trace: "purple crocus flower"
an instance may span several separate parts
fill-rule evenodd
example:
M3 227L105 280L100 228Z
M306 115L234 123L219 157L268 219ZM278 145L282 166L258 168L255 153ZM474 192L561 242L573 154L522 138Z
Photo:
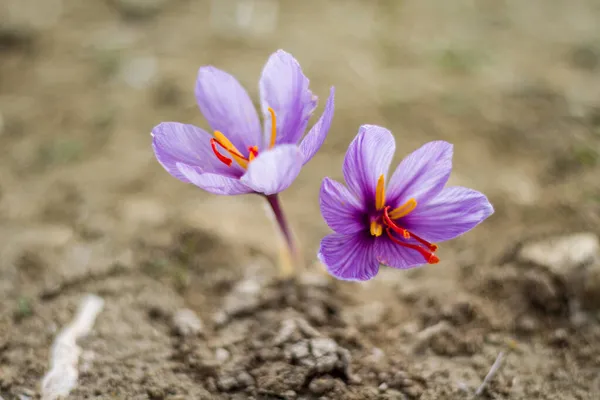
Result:
M317 99L309 89L309 81L303 73L299 64L290 54L280 50L270 56L263 70L259 85L262 112L264 116L264 132L254 106L246 91L234 77L210 65L199 69L195 92L199 107L215 134L211 135L204 130L195 126L174 122L163 122L152 130L154 152L159 162L171 175L184 182L193 184L211 193L222 195L235 195L255 192L267 195L273 195L289 187L300 171L301 167L311 159L323 143L330 126L334 111L334 89L332 88L322 116L302 140L307 124L317 105Z
M404 159L395 170L386 187L387 174L395 149L395 142L391 132L384 128L372 125L363 125L349 147L343 165L343 174L348 187L328 178L323 179L320 194L321 214L334 233L327 236L321 242L319 258L331 274L340 279L365 281L373 278L378 272L380 264L395 268L404 269L428 263L433 264L440 260L434 253L438 246L432 243L453 239L469 231L493 213L493 207L482 193L462 187L444 187L451 173L453 148L451 144L441 141L427 143Z

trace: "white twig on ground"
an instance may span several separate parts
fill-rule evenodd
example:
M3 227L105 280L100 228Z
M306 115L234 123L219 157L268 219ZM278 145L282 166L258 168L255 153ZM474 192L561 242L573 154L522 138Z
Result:
M81 348L77 346L77 339L81 338L89 333L94 323L97 314L102 310L104 303L103 299L95 295L87 295L82 301L78 311L72 322L61 331L56 338L52 346L50 361L50 369L42 379L41 388L42 400L54 400L62 397L66 397L76 385L78 377L78 371L77 366L79 357L81 352Z
M475 397L476 397L482 394L489 381L493 378L500 368L504 357L504 352L500 352L497 357L495 361L491 367L488 373L483 380L482 384L478 388L475 393Z

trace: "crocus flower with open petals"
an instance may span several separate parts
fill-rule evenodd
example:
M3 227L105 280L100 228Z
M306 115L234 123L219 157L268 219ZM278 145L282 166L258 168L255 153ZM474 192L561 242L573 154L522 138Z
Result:
M323 217L334 233L327 236L321 242L319 257L331 274L340 279L365 281L373 278L378 272L380 264L395 268L404 269L428 263L433 264L440 260L434 253L438 247L434 243L452 239L470 230L493 213L493 208L485 196L477 191L461 187L444 187L451 173L453 148L451 144L441 141L427 143L404 159L395 170L386 187L386 177L395 149L395 142L391 132L378 126L366 125L361 127L358 134L349 147L343 165L343 174L348 187L328 178L323 179L320 194L320 206Z
M222 195L233 195L256 192L266 195L273 195L287 188L297 176L302 166L312 158L322 144L329 129L334 111L334 92L332 88L323 114L301 142L309 120L316 107L317 99L308 88L309 82L298 63L290 54L280 50L270 56L263 70L259 85L262 112L265 117L263 133L258 115L248 94L234 77L212 66L200 67L195 92L199 107L213 131L213 135L195 126L173 122L163 122L152 130L154 152L159 162L173 176L184 182L193 184L211 193Z

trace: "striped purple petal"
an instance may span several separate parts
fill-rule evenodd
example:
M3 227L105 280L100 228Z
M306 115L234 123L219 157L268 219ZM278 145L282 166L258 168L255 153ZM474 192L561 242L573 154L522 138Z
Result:
M392 176L387 187L387 193L388 203L393 207L401 205L411 198L417 200L418 208L431 200L441 192L448 180L452 169L453 145L444 141L436 141L427 143L406 157L398 166Z
M254 191L247 186L241 183L239 179L225 176L214 173L203 173L199 168L181 163L177 163L177 167L183 176L190 182L202 189L210 193L220 195L236 195L250 193Z
M386 235L384 235L376 239L375 250L377 260L382 264L393 268L402 269L412 268L426 264L424 257L418 252L408 248L404 247L392 242ZM402 240L408 243L418 244L415 240L412 241Z
M423 206L417 207L413 212L402 219L402 223L411 231L429 241L440 242L456 238L472 229L495 212L487 197L478 191L462 187L449 187L444 189L433 199Z
M329 235L322 239L318 256L320 260L326 267L330 274L339 279L353 281L365 281L373 278L379 272L379 264L376 259L374 242L373 238L361 232L350 235L334 234Z
M342 184L328 178L324 178L321 186L319 200L321 213L328 226L337 233L344 234L351 234L365 229L363 218L364 211L362 206L353 194Z
M196 167L205 172L222 174L226 176L237 177L242 176L243 170L237 166L233 166L229 168L223 164L216 158L211 149L210 144L211 135L199 128L191 125L174 122L165 122L156 126L152 131L152 143L155 154L160 164L174 177L186 183L191 182L180 171L175 164L182 163Z
M373 207L375 200L375 193L378 179L380 175L387 175L388 170L394 154L395 148L395 141L390 131L384 128L373 125L364 125L359 128L359 133L351 143L346 154L343 165L343 173L347 184L350 189L362 202L365 207Z
M262 111L264 116L266 143L268 143L271 133L271 125L272 121L267 107L272 107L276 115L276 125L277 129L276 144L297 144L304 133L308 122L317 104L317 99L309 89L309 81L303 73L299 63L288 53L282 50L278 50L268 60L263 70L259 85Z
M256 145L260 146L262 142L262 136L260 122L255 108L246 91L233 76L212 66L207 66L199 68L195 91L197 102L202 113L207 120L213 131L221 131L243 154L247 154L247 147Z
M306 164L316 153L320 148L325 140L325 139L330 128L334 113L334 99L335 91L333 87L330 90L330 94L323 113L317 122L302 140L299 147L303 155L303 164Z

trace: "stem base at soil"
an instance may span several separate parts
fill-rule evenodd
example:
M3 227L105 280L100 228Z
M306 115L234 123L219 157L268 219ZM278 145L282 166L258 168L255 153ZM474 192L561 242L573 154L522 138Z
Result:
M285 242L285 246L280 249L280 266L281 272L284 277L289 277L295 273L300 264L299 255L293 235L287 220L284 215L278 195L273 195L265 196L275 217L275 220Z

